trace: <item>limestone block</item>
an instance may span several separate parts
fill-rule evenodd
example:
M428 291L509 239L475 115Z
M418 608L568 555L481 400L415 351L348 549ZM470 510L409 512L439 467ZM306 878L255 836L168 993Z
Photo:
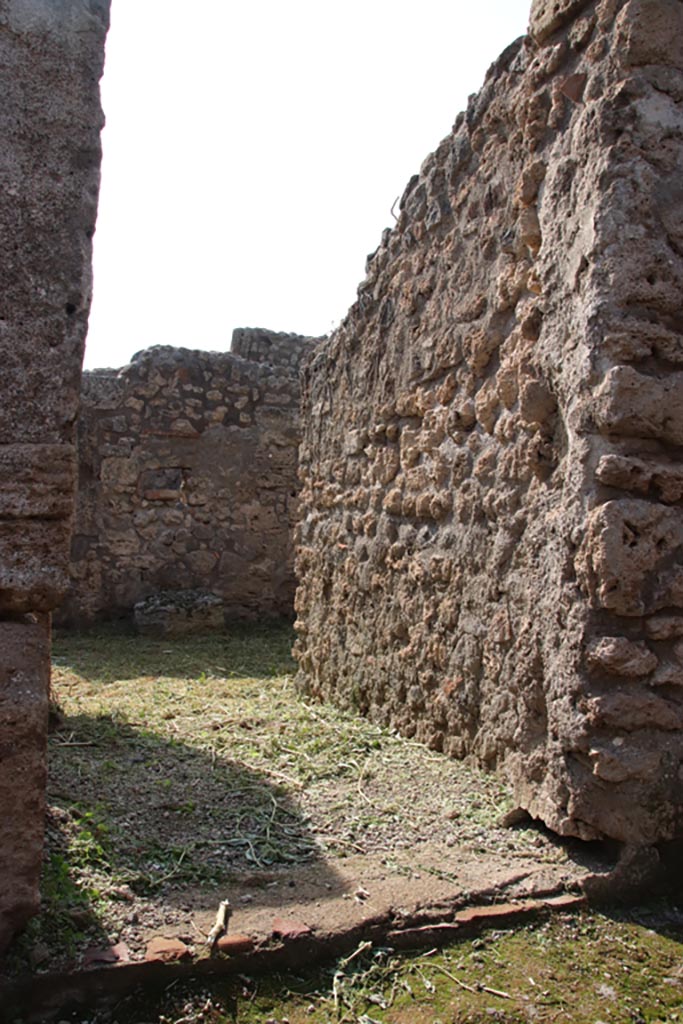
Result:
M589 754L593 762L593 775L608 782L621 782L631 779L647 779L656 777L661 768L661 756L659 751L639 748L634 748L629 744L602 743L594 746L590 749Z
M656 615L647 620L645 624L645 630L648 637L654 640L668 640L683 636L683 616L675 615Z
M683 511L636 499L623 499L608 502L596 508L588 517L585 539L575 561L579 581L595 606L628 616L637 616L656 610L652 605L653 586L668 567L670 560L683 546Z
M495 384L495 379L488 379L482 386L477 393L474 404L477 420L488 433L492 432L494 428L500 404L499 396Z
M374 479L384 485L388 485L396 476L400 467L400 454L398 448L391 448L387 447L378 451L373 470L373 475Z
M665 686L670 687L675 686L679 687L683 686L683 649L681 649L681 644L676 644L674 651L674 658L663 660L658 666L656 670L648 680L649 685L653 687Z
M648 605L647 611L657 611L672 606L679 609L683 608L683 566L675 565L670 568L663 568L655 580L652 592L652 598Z
M188 553L186 559L189 569L200 579L204 581L208 580L218 562L218 556L216 552L204 550L196 550Z
M13 935L38 909L45 806L46 753L49 669L49 624L47 616L27 616L11 621L0 621L0 877L0 953Z
M137 460L125 454L115 456L110 456L102 459L100 465L100 477L102 486L115 492L125 492L137 483L139 469Z
M616 637L604 637L592 642L587 649L587 660L589 665L594 668L612 674L630 677L646 676L657 667L658 660L655 654L647 648L646 644L629 641L626 637L614 636Z
M527 166L523 171L518 184L516 192L516 197L523 206L528 206L535 201L540 186L546 174L546 165L542 160L537 160Z
M589 702L589 716L598 727L629 731L644 729L659 729L663 731L679 731L683 726L683 707L647 689L634 687L628 691L616 691L607 695L594 698Z
M652 459L647 461L640 458L625 456L611 453L601 456L596 471L597 478L606 485L644 494L651 490L659 500L668 503L675 503L683 499L683 466Z
M548 387L543 381L532 379L526 379L520 389L519 399L521 419L525 424L542 426L552 417L557 408L556 401Z
M344 440L344 448L345 454L354 455L361 454L368 441L368 431L350 430Z
M673 364L680 365L683 361L683 337L660 324L624 319L620 323L616 329L605 336L604 343L605 350L611 358L618 362L637 361L653 354ZM665 208L662 212L662 218L672 228L672 213Z
M537 212L534 208L529 206L523 209L520 214L518 227L520 239L524 245L528 246L532 253L536 254L541 247L542 241L541 229Z

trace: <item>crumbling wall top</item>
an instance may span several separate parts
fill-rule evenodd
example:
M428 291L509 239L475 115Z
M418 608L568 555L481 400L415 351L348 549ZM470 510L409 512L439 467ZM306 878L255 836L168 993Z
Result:
M322 339L283 332L274 332L258 328L237 328L233 331L231 349L232 353L254 362L288 366L293 369L297 369L303 357Z

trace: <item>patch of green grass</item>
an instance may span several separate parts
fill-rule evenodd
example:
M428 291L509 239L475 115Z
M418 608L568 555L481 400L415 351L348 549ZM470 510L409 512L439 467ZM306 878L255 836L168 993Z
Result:
M72 930L70 922L67 918L70 909L87 906L87 895L74 881L70 861L61 853L52 853L45 861L42 876L41 896L46 910L52 917L55 922L64 926L63 930L66 936Z
M206 682L212 678L267 679L291 673L296 669L291 653L293 638L291 626L284 622L275 621L255 624L233 624L226 633L177 639L142 637L116 626L100 627L84 633L57 632L54 639L53 657L56 664L68 664L71 669L92 683L105 684L148 677L164 677L200 683Z
M592 1024L602 1021L614 1024L669 1024L683 1020L683 915L674 911L675 924L649 913L644 921L636 914L584 913L574 919L568 915L509 931L487 933L439 952L402 957L364 942L352 957L348 957L323 972L303 978L286 977L264 981L250 1004L241 1003L239 1016L219 1018L250 1024L269 1018L280 1022L284 1017L292 1024L421 1024L482 1024L497 1020L506 1024L566 1022L570 1024Z
M120 1024L181 1021L185 1024L407 1024L633 1024L674 1024L683 1020L683 913L671 904L627 912L563 914L508 931L488 931L442 950L410 955L397 955L393 950L362 941L355 952L326 967L260 978L219 979L172 986L159 998L138 993L118 1005L116 1019ZM90 1011L85 1019L94 1024L111 1019Z
M107 847L110 829L105 818L105 809L101 803L90 809L74 804L72 808L72 815L77 818L78 824L71 835L68 845L69 863L76 868L87 868L91 866L97 866L105 868L109 866Z
M3 967L10 974L24 972L27 967L38 968L51 949L59 949L62 958L72 958L88 934L97 933L99 929L95 906L101 894L96 887L82 885L74 861L74 851L65 849L49 851L44 860L41 878L41 914L30 921L25 930L10 949Z

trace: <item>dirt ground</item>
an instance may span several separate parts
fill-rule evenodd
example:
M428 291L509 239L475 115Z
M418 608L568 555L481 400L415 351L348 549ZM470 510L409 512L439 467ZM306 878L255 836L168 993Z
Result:
M80 967L122 942L130 960L142 959L153 936L179 939L192 948L202 947L221 900L229 898L233 911L229 929L262 939L273 932L275 917L321 932L347 927L389 912L398 920L424 909L452 908L528 895L575 890L585 873L609 869L601 850L578 843L563 843L530 821L508 829L500 821L513 805L504 780L430 751L341 709L311 704L294 690L288 626L253 626L218 637L171 641L142 638L114 630L55 637L53 695L57 711L50 741L48 838L43 884L43 910L6 957L5 977Z

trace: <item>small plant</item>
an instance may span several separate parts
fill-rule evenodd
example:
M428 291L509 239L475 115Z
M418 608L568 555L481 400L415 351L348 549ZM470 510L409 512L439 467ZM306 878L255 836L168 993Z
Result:
M93 866L109 867L107 847L109 839L109 826L104 819L102 804L90 809L83 809L78 805L73 805L72 814L77 820L77 827L71 835L68 846L71 862L75 867L82 868Z

